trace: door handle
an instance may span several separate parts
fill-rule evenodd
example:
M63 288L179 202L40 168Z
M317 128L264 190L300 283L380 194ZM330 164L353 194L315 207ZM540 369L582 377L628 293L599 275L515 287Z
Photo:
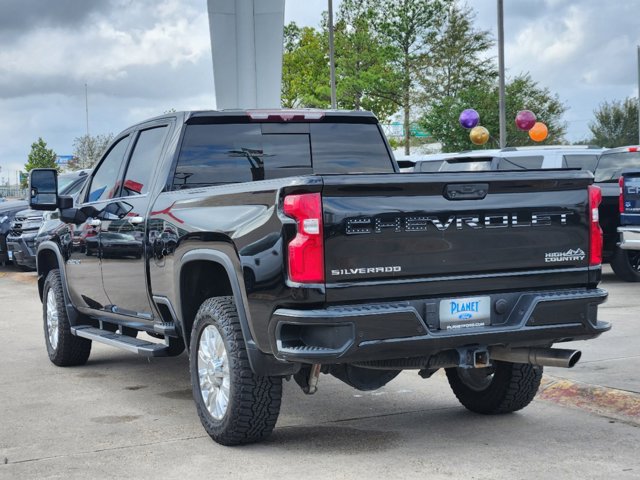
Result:
M138 216L132 216L134 217L129 217L129 222L134 225L142 224L144 221L144 217Z
M99 219L93 218L87 222L89 226L96 227L100 227L101 225L101 220Z

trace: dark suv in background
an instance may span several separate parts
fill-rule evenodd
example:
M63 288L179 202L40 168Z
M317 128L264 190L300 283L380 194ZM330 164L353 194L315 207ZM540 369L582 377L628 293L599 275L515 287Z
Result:
M17 265L25 269L36 269L36 254L37 246L35 242L39 230L45 220L42 211L27 209L16 212L14 218L10 225L8 233L6 237L7 253L8 260L12 260ZM84 184L90 170L82 170L59 176L58 190L61 195L73 196L78 193ZM44 214L51 217L51 211Z
M626 146L606 150L601 155L595 171L595 184L601 188L603 198L599 210L600 222L604 235L604 261L608 261L617 276L623 280L633 282L640 282L640 250L624 250L619 247L619 235L617 230L620 225L620 187L619 182L621 174L624 170L640 169L640 146Z

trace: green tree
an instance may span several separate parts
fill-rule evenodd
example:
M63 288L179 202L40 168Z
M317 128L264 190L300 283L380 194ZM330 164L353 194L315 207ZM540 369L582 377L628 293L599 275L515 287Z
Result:
M293 21L284 27L284 42L282 88L281 96L283 108L327 108L330 104L330 95L328 53L322 33L311 27L299 27Z
M471 87L484 85L498 76L494 58L488 56L488 52L494 45L493 39L489 31L475 29L473 25L475 18L475 12L467 6L460 6L454 3L447 8L444 21L440 22L432 40L429 54L420 62L422 69L417 72L420 85L424 94L423 101L427 104L433 99L455 96L462 90Z
M498 146L497 135L499 131L498 96L498 87L495 81L476 85L460 90L455 97L442 97L434 101L429 107L421 122L422 127L431 133L435 139L443 143L443 151L450 152L483 148L493 148ZM515 116L519 110L528 109L536 114L538 119L547 125L549 132L548 138L540 144L556 144L565 142L566 124L561 120L566 108L557 95L552 93L549 89L540 86L528 74L518 76L507 83L506 90L507 146L537 145L529 137L527 132L519 131L515 125ZM488 129L492 137L486 146L477 146L471 143L468 131L458 124L459 113L466 108L475 108L480 115L480 124Z
M593 137L589 142L594 144L609 148L630 145L638 143L638 134L639 130L638 119L638 99L631 97L621 101L603 102L594 112L595 120L588 125Z
M105 135L85 135L75 138L73 144L73 156L72 160L68 162L67 167L70 170L75 170L92 168L96 162L100 159L115 137L110 133Z
M35 168L54 168L59 170L59 167L56 162L57 160L57 154L51 149L47 148L47 144L40 136L38 140L31 145L31 150L28 156L28 160L25 164L24 168L26 173L28 173ZM26 177L21 183L22 188L26 188L28 181Z
M400 80L398 73L393 64L396 52L375 29L376 12L374 2L358 0L343 0L338 12L335 33L337 92L338 104L340 108L357 110L362 109L373 111L380 119L385 120L398 110L397 96L388 94L395 91Z
M394 50L384 43L374 30L375 12L369 7L369 3L358 0L345 0L338 11L335 26L335 52L338 107L344 109L364 109L373 111L379 118L386 119L398 109L396 99L387 94L399 81L392 63ZM319 30L310 27L300 28L293 22L285 26L282 87L282 105L287 108L305 107L329 108L331 101L327 20L326 16Z
M418 92L417 72L421 70L424 62L430 53L438 30L441 26L448 6L452 4L453 0L369 0L375 5L377 30L384 43L395 50L393 65L400 78L398 86L386 94L393 99L402 111L403 115L405 154L410 155L410 130L412 110L415 105Z

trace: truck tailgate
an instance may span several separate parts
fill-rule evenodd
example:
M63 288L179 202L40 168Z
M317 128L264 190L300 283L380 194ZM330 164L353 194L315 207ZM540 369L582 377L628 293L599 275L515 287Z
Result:
M488 171L467 173L397 174L324 176L323 196L326 284L391 281L453 276L475 276L479 274L541 270L553 271L580 268L585 268L584 283L589 260L588 186L593 181L589 172L567 171L542 171L510 172ZM477 290L492 289L478 280Z

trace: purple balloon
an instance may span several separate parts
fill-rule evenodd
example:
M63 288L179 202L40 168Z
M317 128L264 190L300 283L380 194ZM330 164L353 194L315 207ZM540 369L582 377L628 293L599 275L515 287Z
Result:
M532 129L535 124L537 120L536 115L532 112L528 110L522 110L517 113L515 120L516 125L518 129L524 131L528 131Z
M477 111L473 109L466 109L460 113L459 122L462 127L469 129L476 127L479 123L480 117Z

